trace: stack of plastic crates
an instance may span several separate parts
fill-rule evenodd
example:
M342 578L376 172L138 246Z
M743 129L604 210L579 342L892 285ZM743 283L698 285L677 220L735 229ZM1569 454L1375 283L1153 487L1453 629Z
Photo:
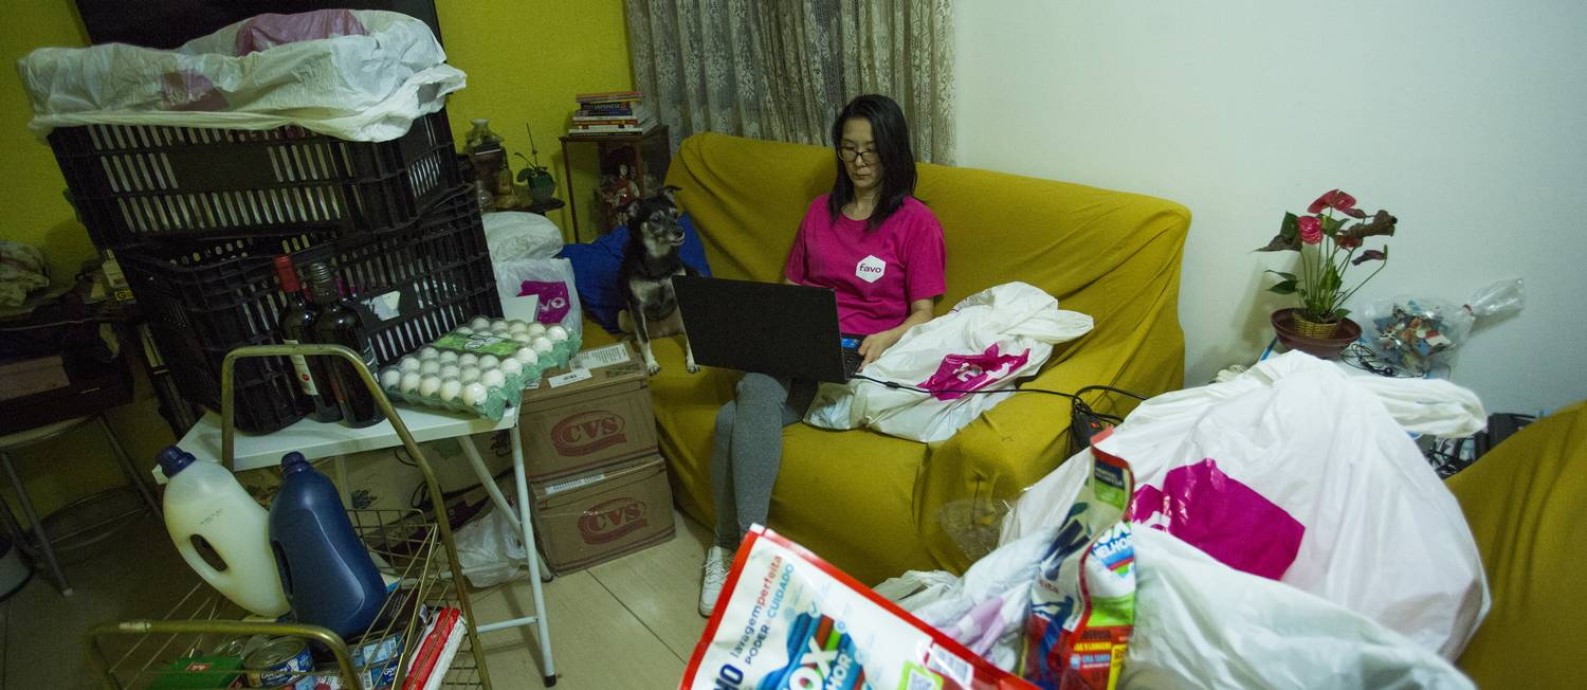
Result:
M272 262L277 255L290 255L298 268L317 261L332 263L343 287L370 309L366 317L378 363L384 365L480 314L500 317L501 309L478 210L458 169L447 117L443 111L416 120L407 135L390 142L349 142L292 127L255 131L155 126L93 125L58 129L49 137L81 218L100 247L115 251L150 331L184 398L218 411L220 362L233 347L279 343L279 317L286 304ZM237 428L256 433L276 431L304 417L312 405L299 389L290 363L281 358L242 362L236 376Z

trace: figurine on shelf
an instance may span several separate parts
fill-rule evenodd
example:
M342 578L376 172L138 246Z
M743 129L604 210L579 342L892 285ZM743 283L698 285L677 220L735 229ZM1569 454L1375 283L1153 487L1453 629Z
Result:
M601 206L606 220L604 230L610 230L617 225L617 211L640 197L640 190L634 179L634 171L627 162L617 163L616 174L604 175L600 187Z

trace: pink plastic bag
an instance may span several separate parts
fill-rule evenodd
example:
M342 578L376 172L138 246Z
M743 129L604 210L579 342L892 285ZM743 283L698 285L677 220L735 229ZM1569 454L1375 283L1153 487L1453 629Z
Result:
M1162 488L1146 485L1139 487L1131 502L1128 516L1131 521L1170 533L1235 569L1276 580L1281 578L1296 558L1306 528L1287 512L1243 483L1229 476L1219 469L1215 460L1208 458L1199 463L1169 470L1162 481Z
M917 385L927 390L938 400L954 400L967 395L966 391L976 390L1007 377L1010 373L1019 370L1027 363L1030 353L1028 349L1018 355L1001 354L998 343L993 343L983 353L970 355L952 354L945 356L935 373L929 378Z

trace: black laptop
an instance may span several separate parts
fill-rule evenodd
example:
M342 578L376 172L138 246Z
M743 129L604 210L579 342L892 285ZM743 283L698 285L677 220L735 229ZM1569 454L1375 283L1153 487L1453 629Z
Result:
M674 276L673 283L688 338L698 364L767 374L775 377L840 383L848 380L857 370L862 359L856 351L863 337L840 334L835 293L825 288L688 276Z

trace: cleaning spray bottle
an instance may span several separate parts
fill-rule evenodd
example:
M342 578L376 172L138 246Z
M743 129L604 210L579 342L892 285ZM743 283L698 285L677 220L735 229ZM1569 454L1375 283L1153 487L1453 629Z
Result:
M232 473L217 463L197 461L194 456L173 445L161 450L156 457L169 481L163 500L166 525L180 554L189 565L212 586L240 606L258 615L276 617L286 613L289 606L279 579L269 540L268 514L233 477ZM219 563L211 564L200 552L199 540L208 545Z
M293 452L282 457L282 485L269 510L269 541L279 567L279 578L297 621L324 627L346 638L360 634L374 621L384 602L386 587L377 568L345 512L340 495L328 477L314 469L301 453Z

